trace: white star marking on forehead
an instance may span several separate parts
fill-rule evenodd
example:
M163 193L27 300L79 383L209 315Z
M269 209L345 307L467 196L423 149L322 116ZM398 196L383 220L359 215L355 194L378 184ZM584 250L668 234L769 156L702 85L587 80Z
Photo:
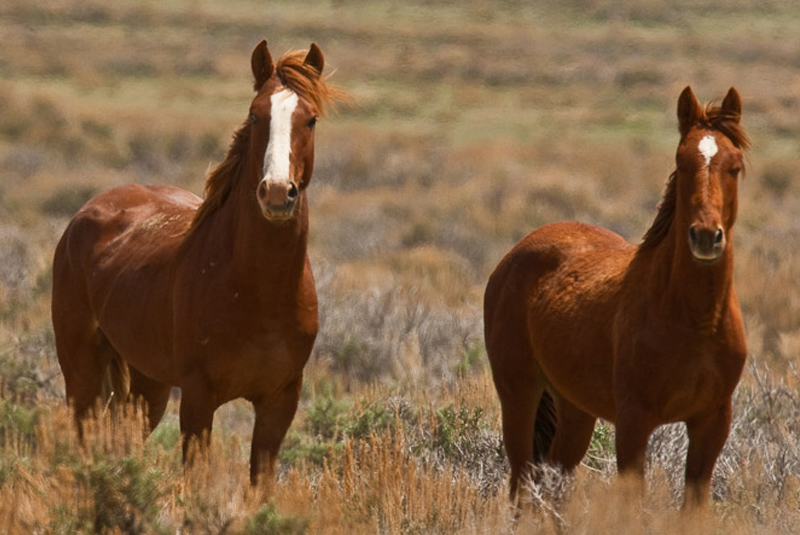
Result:
M716 155L718 151L718 147L715 140L714 136L710 135L705 135L707 136L703 137L698 146L699 151L704 156L706 166L709 166L712 158Z

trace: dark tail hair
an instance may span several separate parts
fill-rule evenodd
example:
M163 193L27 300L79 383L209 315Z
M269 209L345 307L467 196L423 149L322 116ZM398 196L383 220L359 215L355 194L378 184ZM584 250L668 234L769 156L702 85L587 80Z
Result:
M537 409L534 428L534 448L533 457L535 465L543 462L551 447L556 429L557 419L557 413L552 396L546 390L542 396Z
M101 388L101 397L104 407L116 406L127 401L130 391L130 371L128 365L120 356L110 343L103 333L98 330L98 334L103 337L99 342L101 346L101 352L106 354L110 359L106 367Z

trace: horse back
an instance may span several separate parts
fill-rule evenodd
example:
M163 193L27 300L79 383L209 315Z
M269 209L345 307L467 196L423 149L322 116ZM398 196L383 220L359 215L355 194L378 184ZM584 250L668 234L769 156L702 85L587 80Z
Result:
M513 247L498 265L490 277L485 296L485 309L491 325L494 314L502 312L497 306L501 300L523 301L529 306L534 306L537 302L557 299L570 300L570 294L582 294L582 299L591 299L589 295L597 285L606 286L611 281L619 284L636 248L617 234L602 228L576 222L561 222L544 226L530 233Z

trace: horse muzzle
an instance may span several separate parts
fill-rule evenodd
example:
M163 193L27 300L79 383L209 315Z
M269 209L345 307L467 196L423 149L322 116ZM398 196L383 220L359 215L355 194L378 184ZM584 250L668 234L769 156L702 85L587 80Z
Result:
M299 196L299 189L294 181L278 181L265 179L260 182L257 191L257 197L262 213L267 220L274 221L284 221L293 217Z
M726 246L725 230L720 227L712 228L706 228L699 225L692 225L689 230L688 236L688 240L691 252L693 256L698 262L706 264L712 264L716 262L721 258Z

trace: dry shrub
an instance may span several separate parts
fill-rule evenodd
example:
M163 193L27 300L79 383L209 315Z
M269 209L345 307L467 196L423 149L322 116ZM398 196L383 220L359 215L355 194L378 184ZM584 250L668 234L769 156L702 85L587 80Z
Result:
M399 380L424 376L434 380L441 378L452 380L455 369L464 353L472 350L478 342L478 329L480 318L477 311L468 309L455 313L438 299L431 299L419 288L390 284L368 288L364 292L341 295L330 292L323 275L319 284L321 325L314 352L318 357L330 361L333 369L344 376L346 381L353 383L387 379Z
M326 533L359 533L366 532L397 533L466 533L489 532L509 523L510 511L503 497L494 494L487 497L470 470L457 463L441 459L436 462L419 455L419 436L411 436L398 418L394 426L380 433L372 433L361 439L345 439L342 451L332 456L321 472L304 465L291 469L280 484L281 494L277 499L278 506L287 511L301 511L305 508L296 501L306 501L325 505L316 509L310 524L311 531L322 528ZM420 420L419 426L427 427L429 423ZM307 510L313 508L313 503L306 503ZM439 427L435 423L431 429L435 432Z

